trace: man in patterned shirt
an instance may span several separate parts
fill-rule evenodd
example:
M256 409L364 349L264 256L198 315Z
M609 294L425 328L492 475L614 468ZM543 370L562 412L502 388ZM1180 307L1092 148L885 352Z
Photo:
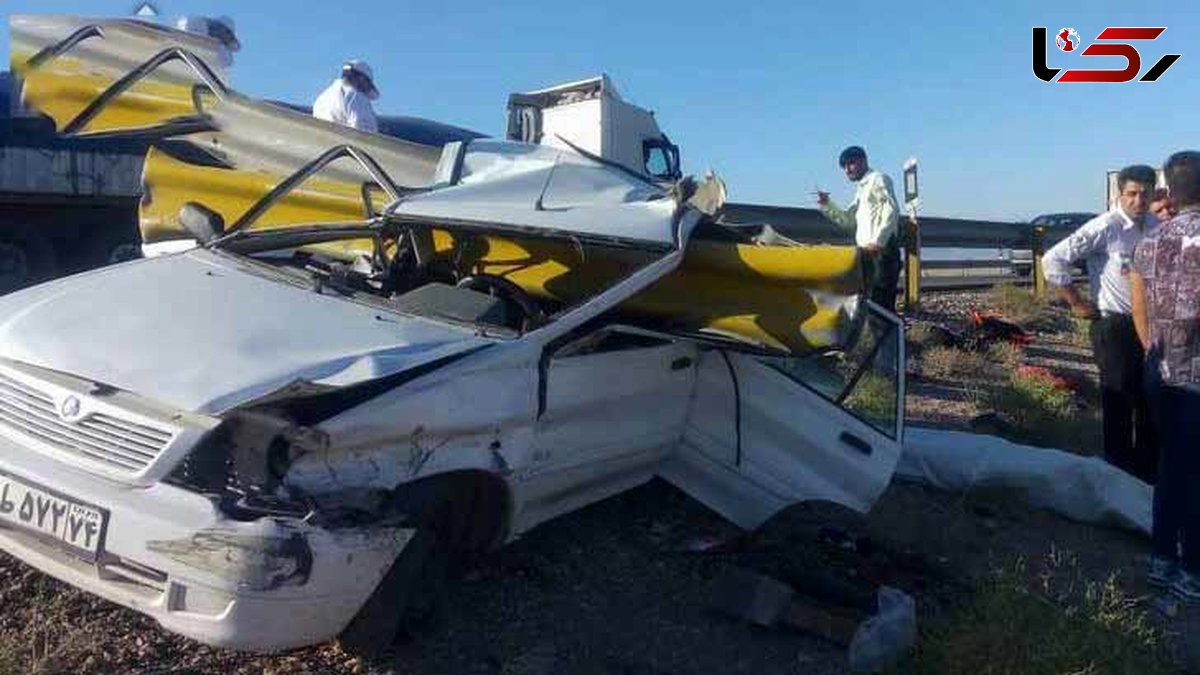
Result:
M1152 537L1154 549L1147 581L1158 586L1169 586L1173 594L1186 600L1200 600L1200 152L1186 151L1171 155L1163 169L1178 214L1137 245L1131 282L1134 320L1138 336L1146 350L1150 377L1157 379L1157 403L1160 456L1158 480L1154 495Z

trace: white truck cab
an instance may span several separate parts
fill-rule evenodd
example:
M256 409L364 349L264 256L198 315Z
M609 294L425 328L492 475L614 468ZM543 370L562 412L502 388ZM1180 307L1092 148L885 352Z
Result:
M682 177L678 149L659 128L653 113L623 100L607 75L603 75L526 93L514 93L509 96L507 139L563 147L575 147L653 179L675 181Z

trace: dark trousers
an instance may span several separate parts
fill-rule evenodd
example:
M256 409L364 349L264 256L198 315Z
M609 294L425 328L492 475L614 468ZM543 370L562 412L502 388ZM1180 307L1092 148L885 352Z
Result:
M1152 542L1154 554L1161 557L1176 558L1177 543L1182 542L1182 566L1191 573L1200 573L1200 393L1166 385L1159 388L1155 395L1161 454L1153 502Z
M891 312L895 312L895 301L901 264L900 259L900 248L894 236L892 241L881 250L878 256L874 258L873 281L869 299Z
M1095 359L1100 372L1103 440L1104 457L1108 462L1153 485L1158 474L1157 444L1144 381L1144 353L1135 331L1131 317L1123 314L1112 314L1093 321L1091 325L1091 338Z

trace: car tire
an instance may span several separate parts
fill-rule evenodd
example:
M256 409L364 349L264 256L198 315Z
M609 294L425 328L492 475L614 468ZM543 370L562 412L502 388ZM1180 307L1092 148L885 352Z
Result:
M369 659L377 658L389 649L398 636L411 635L432 622L443 608L448 578L459 575L463 564L503 541L510 501L501 480L481 472L459 472L432 477L404 485L394 493L388 507L390 513L407 514L416 532L399 554L363 606L337 639L344 650Z
M344 651L369 659L377 657L387 651L399 635L412 632L426 623L440 609L445 593L448 566L448 558L445 548L430 527L419 526L412 538L393 562L371 595L339 636L337 641Z
M5 226L0 232L0 295L52 278L58 273L57 259L49 241L41 234L21 228L9 229Z

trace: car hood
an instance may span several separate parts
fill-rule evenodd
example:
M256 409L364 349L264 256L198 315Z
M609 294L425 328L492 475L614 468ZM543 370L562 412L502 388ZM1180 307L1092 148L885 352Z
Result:
M300 380L339 387L377 378L490 343L469 329L399 314L289 284L257 272L256 265L203 249L187 253L137 261L63 279L0 298L0 356L106 384L190 411L215 414Z

